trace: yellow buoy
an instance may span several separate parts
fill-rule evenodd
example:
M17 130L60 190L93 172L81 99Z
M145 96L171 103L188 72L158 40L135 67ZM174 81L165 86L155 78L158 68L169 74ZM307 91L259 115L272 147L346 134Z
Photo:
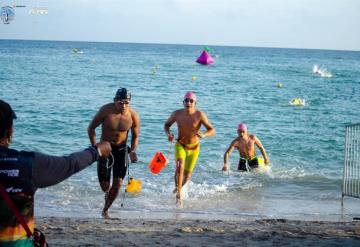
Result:
M142 188L142 184L141 180L137 180L133 178L129 178L131 179L129 180L127 185L125 189L125 192L130 193L136 194L140 193Z
M283 88L283 84L282 83L278 83L277 86L279 88Z
M258 161L258 165L260 166L264 166L265 165L263 157L257 157Z
M305 104L305 100L298 97L293 99L292 99L290 103L291 105L298 106L304 106Z
M198 79L197 78L196 76L192 76L192 80L194 81Z
M258 161L258 168L255 169L256 172L261 173L269 173L270 171L270 165L265 164L263 157L257 157Z

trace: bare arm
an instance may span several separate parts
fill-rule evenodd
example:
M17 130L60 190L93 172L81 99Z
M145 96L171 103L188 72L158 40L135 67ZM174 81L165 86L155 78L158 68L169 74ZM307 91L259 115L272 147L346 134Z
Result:
M214 136L216 133L215 129L210 122L207 117L205 113L201 113L201 123L205 126L206 130L207 131L202 133L200 132L199 131L198 136L201 138Z
M228 169L228 159L230 155L233 151L235 147L236 143L236 139L234 140L233 140L228 148L224 154L224 165L222 169L223 171L227 171Z
M136 163L138 160L136 153L136 149L138 145L138 142L140 130L140 120L139 115L135 112L132 113L133 124L131 128L131 136L132 134L130 153L130 158L133 163Z
M132 137L131 144L131 151L133 151L135 152L138 145L138 142L140 130L140 120L139 115L135 112L134 111L132 118L133 116L133 124L131 128Z
M269 164L270 162L268 158L265 150L260 140L255 136L254 139L254 141L256 145L259 149L261 152L264 159L265 164Z
M96 143L96 134L95 130L104 120L104 116L105 116L103 112L105 111L103 106L96 114L90 123L88 127L88 134L91 145L95 145Z
M176 115L174 111L167 120L164 125L164 130L167 135L169 141L172 142L174 138L174 135L170 133L170 128L172 125L176 120Z

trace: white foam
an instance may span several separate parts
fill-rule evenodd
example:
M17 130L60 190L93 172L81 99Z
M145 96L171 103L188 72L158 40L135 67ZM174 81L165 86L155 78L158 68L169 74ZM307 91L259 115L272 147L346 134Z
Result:
M333 76L331 72L327 71L327 69L323 68L319 67L321 66L315 65L313 67L313 73L322 76L320 77L331 78Z

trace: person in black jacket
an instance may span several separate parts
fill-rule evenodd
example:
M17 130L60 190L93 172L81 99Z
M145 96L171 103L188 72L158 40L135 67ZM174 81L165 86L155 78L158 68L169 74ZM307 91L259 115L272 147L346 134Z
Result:
M49 155L37 152L30 152L20 151L9 148L14 131L13 124L13 119L16 119L16 115L9 104L0 99L0 183L10 197L32 232L34 231L34 195L37 189L54 185L64 180L95 162L101 157L107 157L111 151L111 147L110 143L106 141L102 141L82 151L71 153L70 155L61 157ZM0 196L0 246L19 246L33 246L31 239L29 239L23 226L18 221L13 212L5 202L3 197Z

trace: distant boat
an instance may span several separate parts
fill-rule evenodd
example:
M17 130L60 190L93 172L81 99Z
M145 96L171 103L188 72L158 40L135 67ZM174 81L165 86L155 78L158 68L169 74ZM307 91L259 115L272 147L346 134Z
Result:
M214 62L213 58L212 58L208 52L209 51L204 50L201 54L196 61L196 62L200 64L205 65L213 64Z

